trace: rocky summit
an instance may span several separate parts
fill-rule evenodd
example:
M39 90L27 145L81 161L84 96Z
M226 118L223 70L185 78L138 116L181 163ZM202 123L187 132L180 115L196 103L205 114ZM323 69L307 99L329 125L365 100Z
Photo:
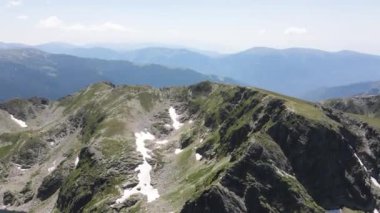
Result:
M184 213L197 212L324 212L328 211L359 212L376 212L380 207L380 134L378 129L356 117L325 105L306 102L259 89L203 82L192 86L158 89L142 86L118 86L108 83L96 83L79 92L55 101L42 98L34 98L27 100L12 100L0 104L0 209L27 212L180 212Z

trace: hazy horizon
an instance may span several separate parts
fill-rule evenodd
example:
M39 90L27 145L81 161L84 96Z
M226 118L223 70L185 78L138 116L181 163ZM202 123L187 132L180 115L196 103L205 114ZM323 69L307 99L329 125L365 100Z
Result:
M31 44L27 43L17 42L0 41L0 43L7 44L13 44L26 45L32 47L36 47L44 45L66 45L71 46L75 48L83 48L87 49L96 48L102 48L111 50L116 51L130 51L143 49L156 48L179 50L183 49L200 53L204 53L207 55L214 55L212 54L220 55L224 55L235 54L239 53L253 49L257 49L264 48L276 50L302 49L309 50L324 51L322 52L337 53L347 51L357 52L358 53L371 55L380 56L380 53L375 53L365 52L358 50L348 49L344 49L330 50L311 47L294 46L281 48L282 47L259 46L245 47L247 48L240 49L233 51L222 51L211 49L199 48L191 46L170 44L162 43L117 43L94 42L90 43L75 43L58 41L54 41L41 43Z
M111 0L107 2L96 0L90 2L69 0L64 2L53 0L0 0L0 11L3 17L0 22L3 27L0 37L0 41L22 43L33 45L57 41L67 43L79 44L100 43L143 44L147 43L160 44L226 53L238 52L253 47L265 47L281 49L295 47L319 49L329 51L349 50L380 55L380 41L376 38L380 33L376 20L380 20L380 2L369 0L359 2L352 0L331 2L326 0L316 2L310 1L291 0L286 2L279 2L272 0L266 2L242 0L232 2L225 0L192 1L188 0L180 1L164 0L152 2L147 0L137 1L129 1Z

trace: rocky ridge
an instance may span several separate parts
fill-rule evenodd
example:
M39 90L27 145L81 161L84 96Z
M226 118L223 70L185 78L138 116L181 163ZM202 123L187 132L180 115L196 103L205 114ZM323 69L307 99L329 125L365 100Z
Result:
M58 101L43 101L23 101L2 103L0 108L4 114L13 114L28 124L27 129L13 127L0 129L0 203L8 209L33 212L321 212L343 208L367 212L380 208L379 167L380 135L376 129L348 115L329 108L257 89L204 82L187 87L157 89L141 86L115 86L109 83L99 83ZM153 200L139 191L139 173L136 169L144 162L151 166L150 175L151 185L160 195ZM135 135L140 132L149 132L155 139L144 140L143 147L147 152L139 152ZM0 117L0 126L13 122L6 117ZM136 192L120 200L124 192L135 188ZM180 116L173 121L173 111Z

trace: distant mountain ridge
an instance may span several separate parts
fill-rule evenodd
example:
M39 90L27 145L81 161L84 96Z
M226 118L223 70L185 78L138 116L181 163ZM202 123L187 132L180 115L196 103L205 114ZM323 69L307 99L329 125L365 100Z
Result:
M305 95L305 99L306 98L310 100L323 100L335 98L345 98L355 96L365 96L380 95L380 81L376 81L372 82L365 82L335 87L324 88L313 91Z
M29 47L28 45L16 43L8 43L0 42L0 50L3 49L7 49L20 48L24 48Z
M248 85L255 86L297 97L306 97L309 92L322 88L375 80L380 79L380 56L366 54L350 51L329 52L315 49L296 48L282 49L277 49L262 47L258 47L232 54L223 54L211 56L200 52L183 49L176 49L155 47L124 51L117 51L105 48L68 48L64 49L56 48L52 44L36 47L48 51L69 54L84 57L118 60L128 60L140 64L159 64L170 67L177 68L186 68L193 69L205 74L211 74L222 76L231 77Z
M82 58L68 55L54 54L50 54L39 50L18 48L19 49L6 49L0 50L0 99L6 99L18 97L25 98L38 96L56 99L71 93L93 83L101 81L110 81L116 84L148 85L156 87L175 86L187 85L198 82L208 80L218 82L224 82L233 83L234 81L230 79L222 79L215 76L205 75L189 69L169 68L159 65L136 65L127 61L116 61L96 59Z

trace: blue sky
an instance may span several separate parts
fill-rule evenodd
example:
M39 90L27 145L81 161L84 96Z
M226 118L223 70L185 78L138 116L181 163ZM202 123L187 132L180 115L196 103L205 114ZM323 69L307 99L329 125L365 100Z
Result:
M253 0L102 0L0 0L0 41L7 42L19 42L31 44L58 41L80 44L101 42L106 43L159 43L191 47L201 49L228 52L238 51L252 47L263 46L279 48L298 47L308 47L334 51L347 49L376 54L380 54L380 0L374 0Z

